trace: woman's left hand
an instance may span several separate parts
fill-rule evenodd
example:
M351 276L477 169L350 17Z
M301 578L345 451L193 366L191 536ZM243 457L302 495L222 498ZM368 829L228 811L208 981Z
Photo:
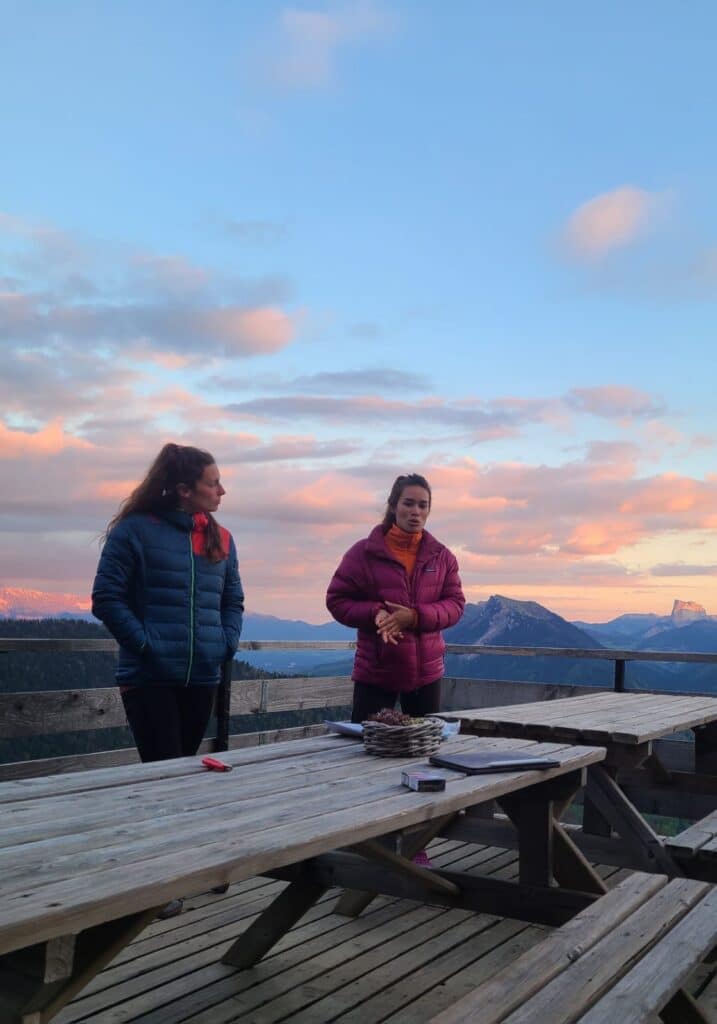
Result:
M415 622L415 614L412 608L390 601L385 601L384 603L389 612L388 618L384 619L381 624L381 630L387 629L391 630L396 629L400 631L413 629Z

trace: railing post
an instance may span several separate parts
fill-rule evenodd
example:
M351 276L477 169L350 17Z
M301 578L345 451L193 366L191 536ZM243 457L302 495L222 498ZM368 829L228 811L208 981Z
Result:
M228 747L231 692L231 678L233 659L229 659L223 663L221 677L216 696L216 708L217 728L214 746L216 752L226 751Z
M625 665L626 663L624 659L615 659L614 678L614 692L624 692L625 686Z
M695 745L695 771L701 774L712 775L717 774L717 723L713 722L694 727Z

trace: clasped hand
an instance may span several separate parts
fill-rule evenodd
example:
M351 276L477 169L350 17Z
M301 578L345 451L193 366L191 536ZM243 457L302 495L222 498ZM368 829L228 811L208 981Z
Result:
M403 631L411 627L414 621L414 614L412 609L397 603L389 601L385 601L386 608L380 609L375 618L375 623L384 642L397 645L403 637Z

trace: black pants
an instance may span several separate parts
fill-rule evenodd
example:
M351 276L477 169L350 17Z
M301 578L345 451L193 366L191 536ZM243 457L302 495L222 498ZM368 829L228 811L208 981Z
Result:
M360 723L386 706L393 709L399 696L402 710L413 717L419 717L440 711L440 678L434 682L412 691L398 692L372 685L354 682L352 717L352 722Z
M157 686L147 685L129 688L121 694L127 718L142 762L162 760L195 755L202 740L210 718L217 687L209 685L181 686Z

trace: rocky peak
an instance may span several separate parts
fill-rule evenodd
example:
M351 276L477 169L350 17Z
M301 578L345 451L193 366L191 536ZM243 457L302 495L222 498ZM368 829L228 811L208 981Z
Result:
M696 602L688 601L675 600L674 602L671 614L671 618L676 626L689 623L706 617L706 612L705 608Z

